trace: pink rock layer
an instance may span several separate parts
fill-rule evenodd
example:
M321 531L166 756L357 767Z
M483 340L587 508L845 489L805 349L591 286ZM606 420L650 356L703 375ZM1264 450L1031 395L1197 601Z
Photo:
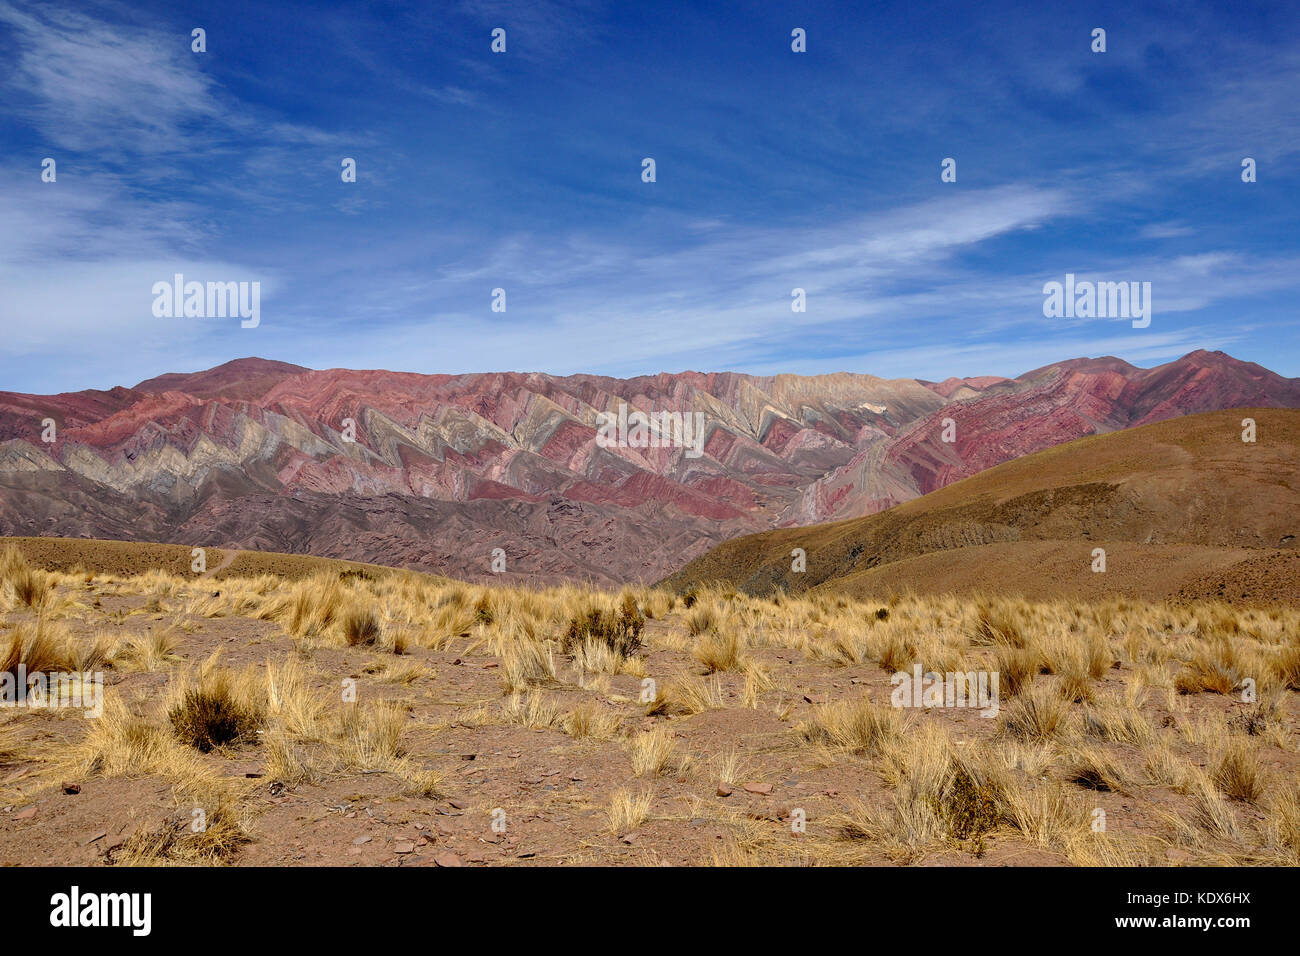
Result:
M804 524L873 513L1019 456L1079 437L1201 411L1250 406L1300 407L1300 382L1220 353L1195 352L1166 365L1143 370L1113 358L1072 360L1008 379L988 375L933 383L843 373L808 377L685 372L628 379L515 373L440 375L336 369L319 371L251 357L192 374L166 374L131 387L43 396L0 392L0 533L150 540L343 557L485 581L491 576L493 549L505 549L507 581L581 580L603 585L657 580L724 539L781 524ZM631 411L704 413L702 454L683 448L604 447L597 439L598 413L616 413L621 402ZM42 441L45 419L55 420L55 441Z

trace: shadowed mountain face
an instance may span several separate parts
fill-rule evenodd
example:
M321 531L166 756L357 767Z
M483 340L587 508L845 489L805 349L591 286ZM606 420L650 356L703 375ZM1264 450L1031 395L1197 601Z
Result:
M1300 407L1300 383L1218 353L1197 353L1148 371L1113 359L1075 360L1009 380L986 376L935 383L846 374L808 377L686 373L628 379L507 373L454 376L353 370L315 371L284 363L248 358L194 374L167 374L128 388L44 396L0 393L0 533L147 540L313 554L409 567L461 577L487 578L496 547L506 551L506 580L589 579L602 584L655 580L728 538L773 527L873 513L1007 460L1072 439L1194 412L1241 406ZM700 449L608 446L597 440L599 413L617 414L622 404L630 412L701 414L704 427Z

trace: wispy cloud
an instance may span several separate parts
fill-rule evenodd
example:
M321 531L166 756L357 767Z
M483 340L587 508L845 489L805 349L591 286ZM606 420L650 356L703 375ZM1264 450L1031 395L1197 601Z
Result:
M195 16L156 0L64 7L0 0L0 48L8 57L0 119L12 142L0 178L0 321L11 330L0 347L0 376L34 390L120 383L254 353L317 366L362 365L424 371L529 370L634 374L686 368L785 371L853 370L895 375L1008 374L1081 353L1161 360L1198 347L1227 347L1293 375L1300 372L1294 304L1300 291L1299 191L1292 167L1300 109L1292 96L1300 39L1283 21L1231 21L1204 4L1176 17L1150 7L1114 15L1107 55L1089 54L1084 30L1056 13L1029 11L1011 23L958 14L947 37L907 6L830 4L801 12L811 36L808 55L788 52L789 14L755 3L741 19L697 8L674 20L603 2L466 0L434 14L423 8L300 11L269 4L257 31L220 6ZM195 278L263 281L261 326L152 318L150 286L180 270ZM1152 282L1156 316L1146 331L1109 319L1046 320L1041 285L1064 276ZM1245 154L1260 159L1260 183L1241 184L1237 167ZM209 54L190 53L189 28L209 26ZM940 184L938 159L959 157L959 183ZM40 182L38 159L56 154L59 182ZM509 54L487 49L491 27L508 29ZM640 183L639 161L658 157L659 182ZM341 157L358 159L358 183L339 182ZM507 289L508 312L488 308L495 287ZM806 290L807 312L790 310L794 287Z
M22 7L1 3L0 20L17 33L18 55L8 76L9 96L21 93L30 98L24 113L55 145L81 151L99 150L166 153L183 148L195 124L230 121L230 113L213 81L196 67L187 36L179 32L166 33L137 23L117 25L82 12L49 5Z
M527 4L511 0L460 0L459 10L489 29L501 28L507 30L507 51L529 60L549 60L567 57L575 45L589 43L600 29L600 18L605 4L599 0L531 0ZM488 33L483 36L484 49L488 48Z

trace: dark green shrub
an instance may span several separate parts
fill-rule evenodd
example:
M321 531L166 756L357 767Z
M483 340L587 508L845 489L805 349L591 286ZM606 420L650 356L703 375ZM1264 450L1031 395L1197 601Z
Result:
M618 611L592 606L571 619L561 642L562 650L567 652L589 639L602 643L623 657L629 656L642 646L640 635L645 623L645 618L631 594L625 595Z
M198 687L185 692L180 703L172 707L168 714L172 727L180 741L206 753L218 747L253 739L263 719L260 712L238 700L226 675L217 675L206 679Z

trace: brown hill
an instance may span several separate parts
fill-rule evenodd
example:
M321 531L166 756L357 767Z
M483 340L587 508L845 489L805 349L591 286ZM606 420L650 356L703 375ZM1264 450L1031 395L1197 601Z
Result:
M46 537L0 537L0 550L11 544L33 565L41 569L66 573L88 573L128 577L156 572L190 578L199 576L192 571L192 550L190 546L164 543ZM321 572L359 575L374 578L401 572L397 569L377 565L310 556L271 552L205 548L205 572L202 577L218 580L271 574L289 580L297 580Z
M865 516L915 498L1021 456L1079 438L1140 426L1189 414L1248 407L1300 407L1300 380L1282 378L1262 367L1219 352L1203 351L1145 370L1114 357L1072 359L1031 371L1012 381L968 380L953 392L949 403L899 430L887 443L866 446L846 465L837 468L804 489L796 507L787 510L778 526L806 525Z
M865 596L908 590L924 593L980 591L1083 598L1117 593L1159 598L1212 598L1259 603L1300 601L1300 566L1295 549L1300 528L1300 411L1269 409L1240 409L1188 416L1120 432L1084 438L1012 461L873 516L817 526L771 531L729 541L685 566L664 583L680 590L703 584L729 585L753 594L815 589ZM1257 442L1242 441L1242 420L1256 420ZM1105 549L1106 572L1092 571L1094 548ZM795 548L806 551L806 572L793 571Z

